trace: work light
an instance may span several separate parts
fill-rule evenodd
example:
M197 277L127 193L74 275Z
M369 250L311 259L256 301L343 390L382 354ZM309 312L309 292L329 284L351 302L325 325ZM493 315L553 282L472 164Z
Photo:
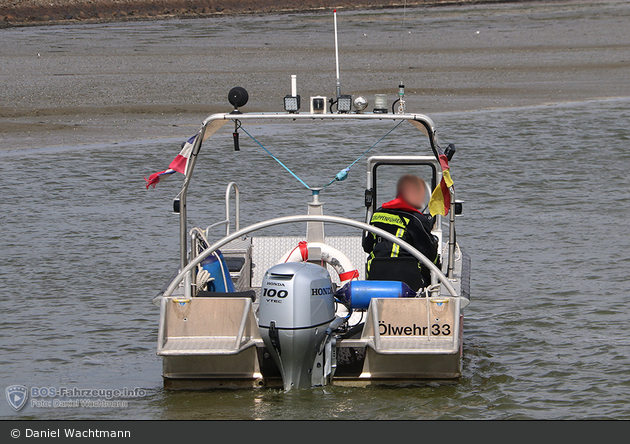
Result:
M300 96L298 95L296 96L288 95L284 97L284 110L290 113L297 113L300 108Z
M352 96L350 95L342 95L337 98L337 111L340 113L348 113L351 111L352 103Z

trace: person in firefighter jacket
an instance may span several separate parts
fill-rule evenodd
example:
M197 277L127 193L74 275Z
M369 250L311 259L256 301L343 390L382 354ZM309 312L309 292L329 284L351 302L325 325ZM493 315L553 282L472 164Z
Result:
M438 238L430 233L435 220L429 215L425 215L420 211L427 206L426 200L427 192L425 182L420 177L412 175L403 175L397 183L397 198L385 203L375 211L371 218L370 224L386 231L407 242L436 264L438 263ZM415 291L430 284L430 271L397 244L367 232L363 239L363 250L370 255L367 262L366 276L368 280L392 280L405 282Z

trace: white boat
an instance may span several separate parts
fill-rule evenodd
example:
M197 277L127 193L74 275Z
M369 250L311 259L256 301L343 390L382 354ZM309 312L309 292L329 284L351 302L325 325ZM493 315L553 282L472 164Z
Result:
M469 303L470 260L455 241L455 213L461 213L461 202L456 202L453 187L448 188L450 200L448 216L435 215L432 233L439 239L440 268L407 243L385 231L368 224L381 199L376 195L378 168L386 165L392 168L430 167L431 190L441 185L444 173L434 122L427 115L407 113L402 105L397 112L366 112L367 101L361 98L338 103L336 112L319 97L310 98L310 111L300 112L295 90L285 98L286 112L243 113L238 109L246 103L247 92L237 87L229 93L235 111L208 116L195 139L191 139L183 186L174 204L180 222L180 265L178 274L153 302L161 306L157 353L163 360L164 387L174 389L202 389L236 387L282 387L286 390L334 384L404 384L434 380L457 380L462 374L464 309ZM209 220L207 229L187 227L186 196L204 142L226 124L292 124L308 120L330 132L331 121L347 123L365 122L369 125L404 121L418 129L426 141L426 150L415 155L374 156L367 158L366 221L324 215L319 189L311 189L312 199L303 215L282 216L240 228L240 196L236 180L226 185L226 219ZM402 298L400 282L365 281L366 254L362 248L363 233L373 233L395 243L410 254L411 264L422 263L431 273L431 284ZM286 224L306 225L304 236L258 236L259 229ZM324 225L340 224L357 233L345 236L325 236ZM236 208L235 220L230 220L230 202L233 195ZM214 243L208 241L220 228L226 234ZM343 284L348 298L341 300L339 290Z

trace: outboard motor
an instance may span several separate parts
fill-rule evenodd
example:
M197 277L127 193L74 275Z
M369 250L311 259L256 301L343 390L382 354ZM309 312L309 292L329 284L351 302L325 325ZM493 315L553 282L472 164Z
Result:
M335 370L334 357L335 353L334 342L331 332L339 322L335 318L334 302L331 279L327 270L319 265L293 262L275 265L265 273L262 284L259 313L259 327L262 338L269 352L280 369L285 391L297 388L309 388L315 385L324 385Z

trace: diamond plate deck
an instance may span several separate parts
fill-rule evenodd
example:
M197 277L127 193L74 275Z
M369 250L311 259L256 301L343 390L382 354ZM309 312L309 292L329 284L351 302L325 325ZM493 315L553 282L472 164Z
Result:
M290 237L256 237L252 239L252 261L253 265L252 280L252 287L261 287L264 272L277 263L283 255L297 246L299 242L305 240L305 237L292 236ZM365 279L365 264L367 259L367 255L363 250L360 236L331 236L325 238L325 244L337 249L345 254L359 272L359 279ZM337 275L332 268L328 267L333 282L339 284L339 280Z

